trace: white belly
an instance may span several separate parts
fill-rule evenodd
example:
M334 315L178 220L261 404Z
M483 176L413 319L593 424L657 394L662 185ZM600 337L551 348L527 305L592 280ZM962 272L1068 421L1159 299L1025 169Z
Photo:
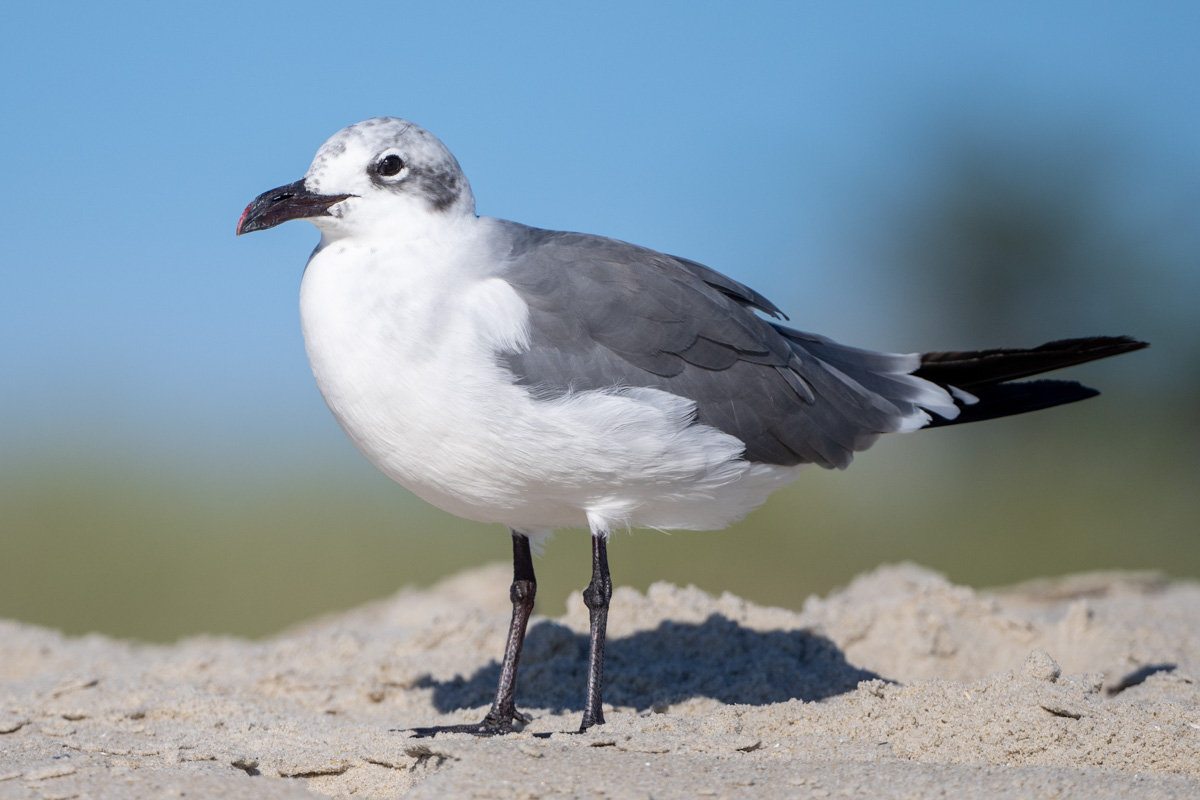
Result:
M692 403L661 391L640 389L616 393L585 392L554 401L536 400L495 361L497 350L520 348L526 340L527 307L510 285L467 264L442 263L436 271L427 270L419 244L406 245L407 252L387 252L341 240L313 254L301 288L301 320L307 351L320 392L347 435L375 466L428 502L466 519L502 523L532 535L561 526L590 524L605 530L626 525L692 529L720 528L760 504L769 492L793 480L798 469L747 463L740 459L741 441L712 428L690 424Z

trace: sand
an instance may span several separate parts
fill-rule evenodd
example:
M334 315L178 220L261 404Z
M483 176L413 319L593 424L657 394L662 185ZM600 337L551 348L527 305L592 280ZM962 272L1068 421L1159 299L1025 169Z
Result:
M310 798L314 797L507 798L1011 797L1015 798L1200 797L1200 584L1129 573L1073 576L987 593L956 586L926 569L904 565L880 568L826 598L811 598L799 613L659 583L644 594L619 587L612 600L605 725L578 735L588 615L577 597L561 619L534 618L523 660L518 702L534 719L522 733L486 740L458 734L414 739L406 728L479 720L492 696L507 623L507 567L488 567L257 641L204 637L158 647L93 636L74 638L18 622L0 622L0 798Z

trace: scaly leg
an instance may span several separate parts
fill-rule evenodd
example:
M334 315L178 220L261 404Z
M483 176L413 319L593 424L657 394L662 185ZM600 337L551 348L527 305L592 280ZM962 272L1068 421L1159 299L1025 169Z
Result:
M439 732L462 732L485 736L509 733L530 720L515 708L515 693L517 670L528 622L534 607L536 592L536 582L528 537L514 530L512 534L514 575L510 590L513 612L495 699L489 712L480 723L412 729L417 738L436 736Z
M583 599L590 612L590 638L586 702L580 732L586 731L591 726L604 723L602 703L605 640L608 609L612 591L612 586L607 557L605 532L592 532L592 562L593 570L591 583L583 593Z
M515 708L515 693L517 670L528 622L534 607L536 592L536 580L533 567L528 536L512 531L514 576L510 589L513 612L496 696L491 709L482 722L481 727L497 732L506 732L512 729L514 722L526 723L530 720Z

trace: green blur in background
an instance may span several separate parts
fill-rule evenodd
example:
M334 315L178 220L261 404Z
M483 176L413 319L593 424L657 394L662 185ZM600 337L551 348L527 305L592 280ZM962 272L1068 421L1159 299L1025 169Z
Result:
M812 469L743 522L721 532L615 533L609 549L614 582L643 589L657 579L696 585L713 592L730 591L756 602L798 608L809 594L825 592L882 563L909 559L945 572L955 581L984 586L1080 570L1152 568L1178 576L1200 576L1196 471L1170 441L1107 436L1126 421L1097 399L1088 405L967 429L947 429L887 439L843 474ZM95 463L74 472L36 472L6 481L1 499L6 553L0 567L0 604L6 616L63 629L163 641L198 632L263 635L313 616L388 595L404 585L426 585L469 566L510 559L510 541L503 527L471 524L432 509L366 467L251 486L235 481L181 482L169 476ZM582 590L590 575L590 548L584 530L560 531L537 560L540 614L561 614L568 593ZM494 598L499 609L508 606L506 592Z
M882 210L878 229L864 247L906 281L885 302L918 310L895 338L923 349L1035 345L1049 339L1091 334L1129 334L1152 340L1153 349L1063 372L1105 392L1084 403L995 422L887 437L843 474L812 468L747 519L723 532L617 532L609 549L614 581L640 589L660 579L792 608L882 563L909 559L945 572L952 580L980 587L1089 569L1157 569L1178 577L1200 577L1200 336L1194 310L1194 284L1170 286L1164 276L1187 276L1200 248L1162 249L1110 211L1103 198L1105 162L1072 148L1016 154L969 131L950 138L944 166L925 201ZM0 615L63 629L163 641L201 632L256 636L485 563L510 560L506 530L459 520L429 507L380 475L344 443L256 468L200 462L90 443L72 451L40 449L6 459L0 475L0 528L5 532L0 571ZM563 530L537 560L540 613L561 614L568 593L581 590L591 574L586 533ZM777 303L800 316L804 303L776 297Z

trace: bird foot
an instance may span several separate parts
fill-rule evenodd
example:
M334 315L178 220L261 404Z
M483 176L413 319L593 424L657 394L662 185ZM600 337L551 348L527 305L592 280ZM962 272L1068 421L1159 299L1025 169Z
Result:
M415 738L434 738L440 733L465 733L482 737L498 736L523 730L524 726L533 719L529 716L514 709L510 714L496 714L491 712L479 723L424 727L406 729Z

